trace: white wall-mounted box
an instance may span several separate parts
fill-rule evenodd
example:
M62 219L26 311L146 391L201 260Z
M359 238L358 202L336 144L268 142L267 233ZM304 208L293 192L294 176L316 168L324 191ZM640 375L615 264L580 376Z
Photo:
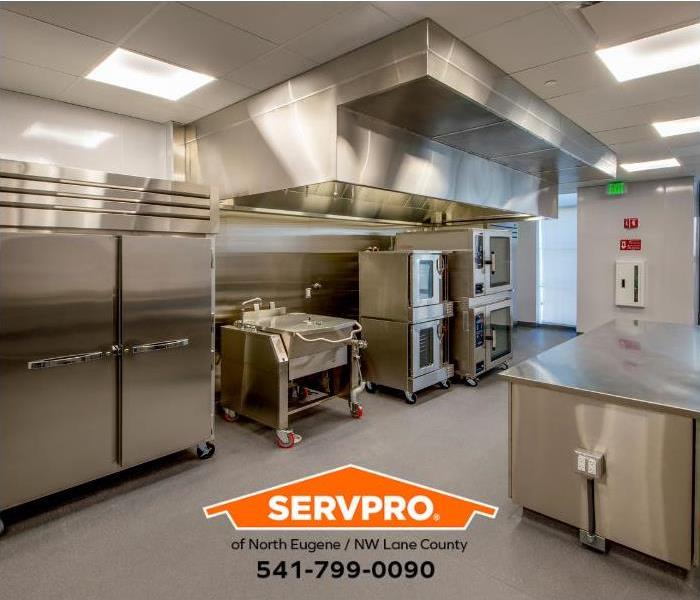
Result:
M618 306L637 307L643 308L645 306L646 266L644 259L618 259L615 264L615 303Z

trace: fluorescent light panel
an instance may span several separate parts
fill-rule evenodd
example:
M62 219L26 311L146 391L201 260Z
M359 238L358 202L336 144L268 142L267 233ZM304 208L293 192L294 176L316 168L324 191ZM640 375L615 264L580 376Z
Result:
M692 25L598 51L596 53L619 82L625 81L664 72L700 64L700 23Z
M29 138L37 138L66 144L91 149L97 148L103 143L114 136L114 134L106 131L94 130L88 130L77 128L59 127L38 122L32 124L22 133L22 137Z
M170 64L123 49L118 48L85 77L88 79L156 96L174 101L180 99L193 91L214 80L215 78Z
M658 160L633 163L623 163L620 165L626 172L634 172L673 167L679 167L680 165L677 159L673 158Z
M652 124L656 129L659 134L663 137L667 137L691 133L700 132L700 116L693 117L661 122L654 122Z

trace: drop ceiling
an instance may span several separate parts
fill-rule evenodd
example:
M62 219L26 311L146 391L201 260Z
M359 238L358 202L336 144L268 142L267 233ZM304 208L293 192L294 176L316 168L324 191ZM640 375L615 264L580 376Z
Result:
M640 178L700 173L700 133L660 139L650 122L700 115L700 67L693 67L618 84L593 52L597 49L700 21L700 2L601 2L582 7L572 2L19 2L0 2L0 88L16 91L151 120L190 122L423 18L433 19L617 152L621 163L677 156L683 167L634 175ZM118 46L212 75L218 80L175 103L82 78Z

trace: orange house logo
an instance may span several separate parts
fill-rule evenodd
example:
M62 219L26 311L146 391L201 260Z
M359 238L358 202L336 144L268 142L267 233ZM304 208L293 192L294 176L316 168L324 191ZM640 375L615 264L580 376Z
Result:
M346 466L208 506L203 509L207 519L226 515L235 529L242 530L447 530L465 530L476 514L494 519L499 509L493 506L353 465Z

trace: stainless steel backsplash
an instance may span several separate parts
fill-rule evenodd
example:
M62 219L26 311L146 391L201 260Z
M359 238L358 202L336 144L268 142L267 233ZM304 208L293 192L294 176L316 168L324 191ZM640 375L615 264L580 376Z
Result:
M354 318L358 318L358 267L357 252L371 246L388 249L395 229L324 219L303 219L272 215L233 213L224 212L221 217L220 231L216 238L216 304L217 320L220 324L229 321L233 310L248 298L260 296L266 303L271 300L291 311L301 311ZM304 299L304 290L318 281L322 288L313 290L311 299Z

